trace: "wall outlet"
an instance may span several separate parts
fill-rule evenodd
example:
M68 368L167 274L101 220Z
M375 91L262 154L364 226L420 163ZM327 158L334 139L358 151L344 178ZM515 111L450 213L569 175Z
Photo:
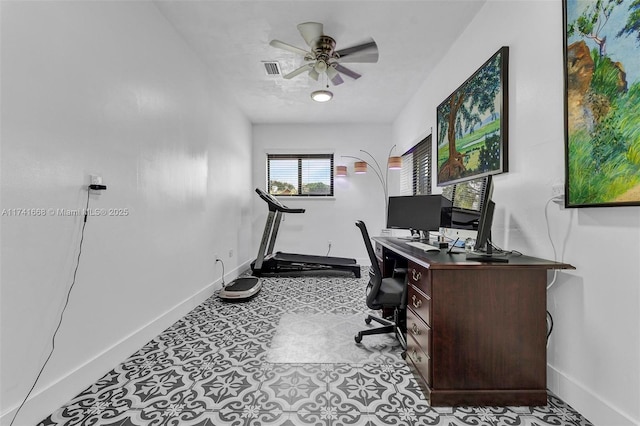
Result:
M91 176L90 174L90 184L93 185L102 185L103 182L102 177L101 175L92 174Z
M234 249L230 249L228 253L229 258L232 258L234 253L233 250Z
M214 254L214 261L216 262L220 260L220 256L218 254Z
M553 185L552 186L552 192L553 202L560 205L563 205L565 200L565 188L564 184L555 184Z
M552 185L552 196L555 197L564 196L565 191L564 184L559 183L561 184L556 184Z

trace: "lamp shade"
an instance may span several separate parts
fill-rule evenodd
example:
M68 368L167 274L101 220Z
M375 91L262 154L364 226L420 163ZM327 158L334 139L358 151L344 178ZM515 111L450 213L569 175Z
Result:
M388 169L395 170L401 169L402 167L402 158L399 156L390 156L388 160Z
M347 176L347 167L345 166L336 166L336 171L335 176Z
M367 163L364 161L358 161L354 162L354 172L357 174L363 174L367 172Z

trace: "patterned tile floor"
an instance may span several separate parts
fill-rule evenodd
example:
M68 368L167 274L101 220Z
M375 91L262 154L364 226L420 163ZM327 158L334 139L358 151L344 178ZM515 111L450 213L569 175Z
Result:
M366 327L363 320L367 309L364 303L364 290L368 273L364 272L361 279L338 276L316 276L263 278L263 289L256 298L248 302L231 304L222 302L214 295L69 402L42 421L39 425L131 426L142 425L218 426L223 425L420 425L528 426L591 425L589 421L551 393L545 407L429 407L400 354L398 343L391 336L367 336L359 346L352 341L355 331Z

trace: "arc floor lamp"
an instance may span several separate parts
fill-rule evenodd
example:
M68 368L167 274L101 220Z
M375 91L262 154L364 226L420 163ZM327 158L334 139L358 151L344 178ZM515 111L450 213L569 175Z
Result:
M388 208L388 170L398 170L402 168L402 158L399 156L393 156L391 155L396 146L395 144L391 148L387 157L387 163L383 174L383 169L371 153L361 149L360 151L369 157L370 161L367 161L360 157L346 155L340 157L358 160L353 163L354 173L357 174L363 174L367 172L369 167L373 170L381 184L383 190L383 194L385 202L385 208ZM347 176L347 166L341 165L336 166L336 176Z

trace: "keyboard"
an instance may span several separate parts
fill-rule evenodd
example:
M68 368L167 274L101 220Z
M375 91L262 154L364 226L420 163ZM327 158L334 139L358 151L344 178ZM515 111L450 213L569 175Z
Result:
M407 242L408 245L427 251L439 252L441 248L432 245L420 242Z

